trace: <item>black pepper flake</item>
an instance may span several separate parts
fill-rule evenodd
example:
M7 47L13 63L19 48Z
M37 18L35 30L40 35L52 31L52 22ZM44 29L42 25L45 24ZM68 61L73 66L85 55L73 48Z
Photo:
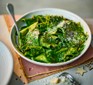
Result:
M30 72L32 68L29 68L29 70Z
M22 84L27 84L25 82Z
M20 57L17 59L20 60Z
M21 76L20 77L21 79Z
M18 80L18 78L15 79Z

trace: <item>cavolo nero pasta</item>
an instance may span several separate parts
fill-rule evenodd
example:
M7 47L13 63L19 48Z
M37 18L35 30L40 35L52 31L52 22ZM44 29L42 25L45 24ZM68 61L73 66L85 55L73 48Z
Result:
M74 58L80 54L84 48L84 44L88 37L87 33L84 33L84 32L83 28L79 22L77 23L73 21L63 17L64 16L48 15L35 15L37 16L33 16L30 18L26 18L22 19L22 23L23 22L27 25L23 26L20 30L19 43L19 48L22 53L28 58L35 61L39 62L48 63L56 63L65 62Z

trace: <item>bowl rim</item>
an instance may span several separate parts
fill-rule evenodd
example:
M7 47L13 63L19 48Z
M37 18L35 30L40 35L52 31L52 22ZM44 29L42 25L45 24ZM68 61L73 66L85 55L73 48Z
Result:
M24 59L32 63L43 66L60 66L65 65L71 63L75 61L81 57L82 57L82 56L88 49L90 45L92 38L91 34L91 30L90 30L88 25L81 17L74 13L70 11L62 9L56 8L40 8L42 9L38 9L30 11L22 15L17 21L17 22L24 17L30 14L31 13L42 11L49 10L56 10L63 11L69 14L73 15L74 18L74 16L80 19L87 27L85 27L89 29L89 35L90 33L89 40L90 40L88 45L83 53L80 54L76 57L72 59L65 62L55 63L48 63L50 64L46 63L38 62L30 59L26 57L18 50L17 49L14 45L12 41L11 34L12 36L12 31L14 27L14 23L12 26L10 32L10 41L14 50L19 54L17 55L19 55Z

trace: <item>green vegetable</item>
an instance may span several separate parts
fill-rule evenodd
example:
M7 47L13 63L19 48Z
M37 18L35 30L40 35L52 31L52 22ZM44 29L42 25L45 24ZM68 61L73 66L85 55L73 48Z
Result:
M23 27L22 27L20 31L19 42L19 48L22 53L27 57L35 61L46 63L54 63L65 62L74 58L80 54L84 48L85 47L84 44L86 41L88 37L87 33L84 32L83 28L79 22L77 23L71 20L67 19L62 16L47 15L43 16L44 15L38 15L27 19L22 19L22 21L27 25Z
M34 59L37 61L48 63L49 63L49 62L44 54L41 54Z
M24 35L29 31L33 31L37 25L37 22L33 23L35 24L32 24L29 26L20 31L21 34Z

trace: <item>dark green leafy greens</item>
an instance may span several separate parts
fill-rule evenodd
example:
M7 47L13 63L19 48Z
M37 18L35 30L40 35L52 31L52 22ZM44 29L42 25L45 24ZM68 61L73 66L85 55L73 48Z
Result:
M26 23L26 26L22 27L20 31L20 32L19 47L20 51L28 58L35 61L47 63L54 63L65 62L74 58L79 55L84 48L84 44L88 37L87 33L84 33L84 31L80 23L77 23L71 20L67 19L62 16L44 15L46 16L41 15L37 15L27 19L22 19L23 22Z

